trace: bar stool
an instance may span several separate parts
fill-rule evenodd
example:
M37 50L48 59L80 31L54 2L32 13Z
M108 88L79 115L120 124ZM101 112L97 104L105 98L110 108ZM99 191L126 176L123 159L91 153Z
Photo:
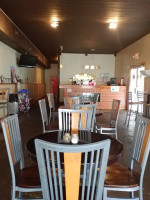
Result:
M141 104L138 104L137 110L138 114L140 114L146 116L146 108L148 96L148 92L146 91L142 92L144 91L137 91L137 98L138 102L141 102Z
M138 106L143 104L144 103L140 101L136 102L133 102L132 99L132 92L127 92L127 112L125 120L125 125L127 122L127 127L129 124L130 118L132 114L135 114L135 121L137 117L137 114L139 114L138 110ZM137 110L136 108L134 111L133 106L137 106Z

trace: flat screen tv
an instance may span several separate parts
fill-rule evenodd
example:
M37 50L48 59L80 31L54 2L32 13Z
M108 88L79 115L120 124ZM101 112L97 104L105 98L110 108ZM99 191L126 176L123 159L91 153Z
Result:
M18 65L20 67L25 67L34 68L36 65L37 61L37 57L35 56L27 55L23 55L23 53L20 57Z

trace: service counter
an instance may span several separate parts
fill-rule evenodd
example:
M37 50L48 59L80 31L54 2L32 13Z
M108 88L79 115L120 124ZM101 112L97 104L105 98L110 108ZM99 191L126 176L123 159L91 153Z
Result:
M113 99L116 99L121 100L121 109L126 109L126 86L96 86L78 85L63 85L63 84L59 86L59 88L64 90L64 97L68 97L69 96L73 93L99 93L100 95L100 99L97 107L100 109L111 109L112 107L112 103Z

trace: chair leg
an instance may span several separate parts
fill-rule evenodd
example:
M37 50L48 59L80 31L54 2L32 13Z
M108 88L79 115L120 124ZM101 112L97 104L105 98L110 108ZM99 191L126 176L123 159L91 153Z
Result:
M130 192L130 197L133 198L134 198L134 192L132 192L134 191Z
M129 116L127 126L129 126L129 123L131 115L131 109L129 112Z
M20 191L18 196L20 200L21 199L23 198L23 193L21 192Z
M5 118L5 107L3 107L3 118Z
M11 200L15 200L16 192L14 188L12 188L11 191Z
M142 186L140 186L139 190L139 194L140 200L143 200L143 193Z
M124 125L125 123L126 125L127 121L129 114L129 110L127 110L125 121Z
M103 195L103 200L107 200L107 190L108 189L104 188Z

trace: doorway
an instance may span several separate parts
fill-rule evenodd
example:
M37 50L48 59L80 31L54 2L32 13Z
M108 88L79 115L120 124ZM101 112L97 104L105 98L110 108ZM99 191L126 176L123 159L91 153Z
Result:
M145 70L145 66L143 65L137 67L131 68L130 75L130 82L129 91L132 92L132 97L133 101L137 101L137 91L140 91L144 93L144 76L141 76L143 75L139 72L142 70Z

